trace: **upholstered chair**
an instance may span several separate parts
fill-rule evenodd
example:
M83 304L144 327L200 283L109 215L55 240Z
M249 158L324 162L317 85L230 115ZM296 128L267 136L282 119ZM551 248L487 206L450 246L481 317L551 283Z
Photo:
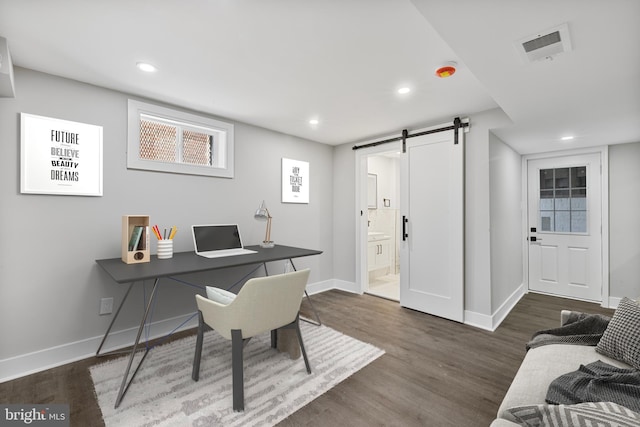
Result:
M196 294L196 300L199 312L199 321L192 375L193 381L198 381L203 343L203 333L208 326L225 338L232 341L232 356L233 408L236 411L244 411L244 403L243 348L251 338L262 333L271 332L271 346L277 348L277 329L290 328L295 329L307 371L311 373L310 367L299 326L299 311L309 274L309 269L284 274L250 279L246 282L237 295L217 288L207 287L207 298Z

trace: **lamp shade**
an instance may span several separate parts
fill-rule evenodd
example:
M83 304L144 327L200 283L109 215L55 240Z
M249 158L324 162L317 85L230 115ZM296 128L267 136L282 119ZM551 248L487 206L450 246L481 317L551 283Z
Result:
M256 211L254 215L254 218L260 220L266 220L271 217L270 216L269 212L264 201L263 201L260 206Z

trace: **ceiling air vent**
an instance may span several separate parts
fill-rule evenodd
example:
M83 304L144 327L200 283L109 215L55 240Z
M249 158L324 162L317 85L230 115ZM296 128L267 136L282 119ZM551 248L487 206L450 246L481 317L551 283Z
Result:
M524 38L516 42L516 46L521 57L526 63L543 60L553 59L557 54L571 50L571 45L568 27L566 23L556 27Z

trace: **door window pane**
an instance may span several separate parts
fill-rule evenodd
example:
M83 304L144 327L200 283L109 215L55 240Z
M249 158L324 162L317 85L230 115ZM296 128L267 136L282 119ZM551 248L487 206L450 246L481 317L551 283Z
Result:
M571 210L586 211L586 189L571 189Z
M569 211L555 211L555 230L553 231L560 232L571 232L571 216Z
M548 231L546 232L554 231L554 212L552 211L541 211L540 214L540 222L539 220L540 227L540 231Z
M555 195L555 210L561 210L566 211L570 210L570 194L569 190L556 190Z
M547 169L545 170L541 170L540 173L540 190L551 189L551 191L554 187L553 182L553 169Z
M571 228L572 232L582 233L586 233L586 211L572 211L571 216Z
M569 182L570 168L561 168L559 169L554 169L555 188L569 188Z
M540 193L539 210L553 210L554 208L554 191L552 190L541 190Z
M586 188L586 166L578 167L571 168L571 178L572 182L571 187L574 188Z
M548 169L540 170L539 220L540 231L564 233L587 233L587 202L586 197L587 191L586 166L579 167Z

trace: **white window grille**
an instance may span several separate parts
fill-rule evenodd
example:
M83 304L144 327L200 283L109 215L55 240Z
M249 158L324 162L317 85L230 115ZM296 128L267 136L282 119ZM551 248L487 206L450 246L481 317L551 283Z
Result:
M587 166L550 169L540 169L539 227L541 232L568 233L587 233Z

